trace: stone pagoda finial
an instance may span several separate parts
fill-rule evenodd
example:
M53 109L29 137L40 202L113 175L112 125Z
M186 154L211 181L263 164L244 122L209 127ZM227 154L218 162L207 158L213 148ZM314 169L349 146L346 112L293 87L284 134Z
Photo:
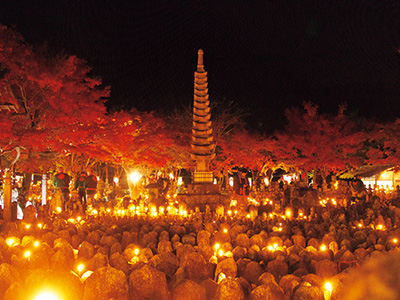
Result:
M198 51L198 55L197 70L198 72L202 72L206 71L204 69L203 57L203 53L204 53L202 49L200 49Z

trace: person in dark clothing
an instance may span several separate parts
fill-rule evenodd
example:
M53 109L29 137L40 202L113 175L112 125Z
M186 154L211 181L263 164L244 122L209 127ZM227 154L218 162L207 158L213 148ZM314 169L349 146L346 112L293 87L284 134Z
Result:
M238 197L238 207L244 210L247 206L247 197L249 194L249 181L247 177L247 170L243 168L236 174L238 175L234 177L235 182L234 183L235 189L235 193Z
M70 194L69 187L71 179L71 178L68 174L64 172L64 167L59 167L57 175L56 173L52 179L52 183L55 189L54 192L55 193L58 191L60 191L62 202L63 200L63 208L65 211L67 204L69 200L69 192Z
M87 175L85 181L86 193L87 201L95 207L97 206L95 196L97 189L97 176L92 173L94 172L90 171L88 177Z
M86 212L87 203L86 194L86 174L85 172L81 172L77 179L75 180L74 189L76 189L78 192L78 198L82 206L83 210L83 212Z

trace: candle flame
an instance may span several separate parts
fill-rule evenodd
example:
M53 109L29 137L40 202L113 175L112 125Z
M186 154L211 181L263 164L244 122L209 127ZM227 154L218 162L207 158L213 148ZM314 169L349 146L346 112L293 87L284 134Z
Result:
M77 267L77 270L80 274L84 269L84 265L83 264L79 264Z
M333 290L332 285L330 282L326 282L324 285L325 290L329 291L327 292L332 292L332 288Z
M7 245L11 247L11 246L15 246L17 243L17 241L13 238L7 238L6 241Z

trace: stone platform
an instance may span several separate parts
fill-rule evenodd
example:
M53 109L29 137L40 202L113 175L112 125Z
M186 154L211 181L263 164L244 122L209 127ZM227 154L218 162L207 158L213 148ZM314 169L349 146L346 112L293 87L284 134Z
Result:
M195 207L199 207L201 211L205 211L206 205L209 205L211 210L215 210L219 206L229 207L230 202L230 198L229 194L220 192L219 190L219 186L214 184L208 183L201 183L197 184L190 184L187 189L187 192L183 193L177 195L178 202L186 204L188 209L195 209Z

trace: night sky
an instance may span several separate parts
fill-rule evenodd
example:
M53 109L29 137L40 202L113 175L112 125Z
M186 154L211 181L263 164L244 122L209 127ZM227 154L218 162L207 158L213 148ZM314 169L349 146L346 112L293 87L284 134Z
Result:
M61 50L87 60L93 68L93 74L101 76L107 84L112 86L112 93L109 105L133 107L143 110L156 110L161 111L175 107L187 107L193 102L193 83L197 60L197 49L203 48L205 69L208 73L210 101L233 100L250 112L248 125L268 133L284 125L284 109L293 106L300 107L304 101L310 101L320 106L320 112L336 112L339 104L347 103L349 110L358 112L362 116L383 121L391 121L400 116L400 0L355 1L319 0L313 1L274 1L270 0L254 1L188 1L115 0L111 1L89 0L34 0L2 0L0 6L0 23L14 26L30 44L40 44L47 40L49 48L56 52Z

